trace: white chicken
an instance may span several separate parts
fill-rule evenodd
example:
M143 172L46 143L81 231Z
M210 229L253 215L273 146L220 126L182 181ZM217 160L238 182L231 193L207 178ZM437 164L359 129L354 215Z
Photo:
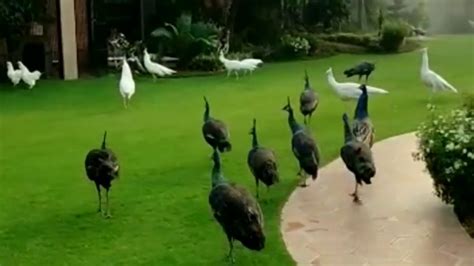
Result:
M360 88L361 84L351 82L341 83L337 82L334 76L332 68L329 68L326 73L328 82L331 87L337 94L341 100L345 101L354 100L358 100L363 91ZM388 94L388 91L378 88L371 86L366 86L368 94Z
M456 93L459 91L438 74L431 70L429 67L428 48L421 49L422 54L421 75L421 79L425 86L431 89L432 93L439 91L448 91L450 90Z
M176 73L176 71L166 67L162 65L155 62L152 62L151 57L146 48L144 51L144 64L147 71L152 74L152 75L155 81L156 80L156 76L154 75L157 75L161 77L168 76Z
M35 86L37 81L39 80L41 76L41 72L38 71L30 72L28 68L20 61L19 60L18 65L21 71L21 80L29 86L29 89L31 89Z
M241 61L237 60L232 60L225 58L223 51L221 51L219 57L220 62L222 63L227 71L227 75L228 77L230 76L232 72L234 72L236 76L237 79L238 77L239 71L243 70L247 67L248 68L252 68L252 72L256 67L251 66L247 66L243 65Z
M123 61L121 77L119 84L119 90L124 102L124 107L127 108L131 99L135 92L135 81L134 81L131 69L126 59L124 57Z
M7 74L8 78L9 78L14 86L18 85L21 80L22 76L22 73L20 69L15 70L13 64L9 61L6 63L7 67Z
M253 73L254 70L260 66L264 62L260 59L248 58L240 61L243 67L243 70L247 73Z

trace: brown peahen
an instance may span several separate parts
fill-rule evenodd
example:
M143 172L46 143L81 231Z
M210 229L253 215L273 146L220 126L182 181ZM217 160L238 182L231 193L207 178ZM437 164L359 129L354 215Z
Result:
M259 183L260 181L265 184L268 188L273 185L279 182L279 177L276 157L273 151L267 148L261 147L258 142L256 126L256 118L253 121L253 126L250 132L252 136L252 148L249 152L247 161L250 169L255 178L256 186L256 197L259 198Z
M221 152L231 151L232 147L230 140L230 136L229 132L225 123L220 120L215 119L210 116L210 109L209 104L206 97L204 97L205 103L204 123L202 127L202 132L204 137L206 141L214 150L217 149Z
M118 160L114 152L106 147L106 143L107 131L105 131L103 138L102 144L100 149L92 149L87 155L85 161L85 166L87 175L89 179L95 183L98 195L99 203L98 212L102 212L101 187L103 187L106 191L106 204L105 217L111 217L110 211L109 198L109 190L110 190L112 181L119 177L119 165Z
M354 116L353 133L356 139L367 144L371 148L373 145L375 136L375 132L373 124L369 116L368 109L368 95L366 85L361 85L360 88L363 91L358 101Z
M318 175L318 171L320 160L320 156L319 149L315 141L308 131L306 131L304 127L297 123L295 119L293 110L290 103L290 99L288 96L288 104L282 109L288 112L288 123L292 133L292 150L299 163L300 169L298 174L303 180L301 186L306 188L306 180L305 173L311 176L315 181Z
M345 114L343 115L344 129L344 144L340 151L340 155L346 166L348 170L354 174L356 180L355 187L355 191L350 195L354 198L354 202L360 203L360 200L358 196L358 186L364 184L371 184L371 179L376 175L376 170L374 162L371 151L368 145L356 139L351 130L350 125L349 117Z
M314 112L317 108L319 104L319 96L310 85L309 78L307 73L305 70L305 86L303 91L300 96L300 111L304 117L304 123L307 124L309 123Z
M233 254L234 240L240 241L245 247L251 250L259 251L263 250L265 245L264 222L263 214L258 203L250 193L242 187L229 183L223 176L221 169L221 164L219 152L214 149L213 156L214 165L212 171L212 187L209 196L209 203L212 209L215 218L223 229L227 237L229 244L229 248L228 258L233 262L235 261Z

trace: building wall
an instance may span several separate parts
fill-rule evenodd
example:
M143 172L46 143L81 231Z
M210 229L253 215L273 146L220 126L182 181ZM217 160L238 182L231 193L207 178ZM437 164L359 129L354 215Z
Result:
M79 70L82 74L87 69L89 61L89 30L88 7L88 0L74 0L75 5L76 27L77 52L78 60Z

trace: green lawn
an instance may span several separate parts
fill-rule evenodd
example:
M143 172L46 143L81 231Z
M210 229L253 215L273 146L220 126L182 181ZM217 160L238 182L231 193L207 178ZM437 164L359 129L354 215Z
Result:
M289 94L295 107L303 84L304 69L308 69L313 86L321 93L322 102L313 121L312 128L321 148L324 164L336 158L343 139L341 116L344 106L327 85L325 71L332 65L338 80L343 80L342 71L362 59L376 60L377 67L370 84L390 90L390 95L371 98L370 112L376 127L378 140L413 130L425 116L428 93L419 80L420 53L415 52L401 55L343 55L320 60L267 64L251 76L240 80L228 79L223 75L202 78L166 79L153 83L150 78L137 79L137 93L129 110L124 110L118 91L116 76L68 82L58 81L42 81L31 91L12 89L7 83L0 86L0 265L223 265L228 246L224 234L212 217L207 201L210 186L211 152L201 135L204 94L210 99L212 116L225 120L230 127L234 150L222 157L225 176L254 191L254 181L246 165L246 158L250 145L249 130L254 116L258 121L260 143L276 150L279 160L282 182L268 193L261 193L268 201L262 204L266 225L267 242L263 253L254 253L236 245L236 265L291 265L292 261L285 249L279 230L279 210L297 183L297 166L290 149L290 132L282 108ZM474 36L449 36L430 41L430 62L432 67L463 92L474 91ZM109 131L109 145L117 154L121 162L121 179L113 183L111 198L113 219L104 219L96 213L96 193L93 184L86 178L83 163L89 149L99 146L104 129ZM445 110L461 103L461 95L445 94L436 96L435 101Z

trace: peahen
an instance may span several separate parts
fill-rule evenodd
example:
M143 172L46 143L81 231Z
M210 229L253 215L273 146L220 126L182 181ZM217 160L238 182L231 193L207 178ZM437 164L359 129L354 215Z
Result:
M293 110L290 103L290 99L288 96L288 101L286 106L282 109L288 112L288 123L292 133L292 139L291 143L293 152L299 163L300 169L298 175L304 180L299 186L306 187L306 182L305 173L311 176L313 180L316 180L318 173L318 169L320 161L320 157L319 150L315 141L312 137L309 132L306 131L304 127L299 124L295 119Z
M111 217L110 211L109 198L109 190L110 190L112 181L119 177L119 164L116 156L113 151L106 147L107 130L104 134L102 144L100 149L92 149L87 155L85 161L85 166L87 175L89 179L95 183L99 199L99 203L98 212L102 212L101 195L101 186L106 190L106 209L105 213L106 217Z
M251 250L260 251L265 247L264 220L263 214L258 203L249 192L242 187L228 182L223 176L221 169L221 164L219 152L214 149L213 156L214 165L212 171L212 187L209 196L209 203L212 209L214 217L223 229L227 237L229 244L229 251L228 258L234 263L233 248L234 240L240 241L245 247Z
M255 178L256 184L256 197L259 198L259 181L263 182L267 187L267 188L279 182L279 177L276 157L273 151L267 148L261 147L258 142L256 126L256 121L254 118L253 122L253 126L250 132L252 136L252 148L249 152L247 161L250 169Z
M305 70L305 86L303 91L300 96L300 110L302 114L304 117L304 124L308 124L311 118L313 113L317 108L319 104L319 96L310 85L309 78L307 73Z
M360 89L363 91L358 101L354 116L353 131L354 136L357 140L365 143L371 148L374 142L375 132L373 124L369 116L368 109L368 95L366 85L361 85Z
M202 132L204 137L206 141L214 150L217 149L221 152L231 151L232 147L230 140L230 136L229 132L225 123L220 120L215 119L210 116L210 109L208 101L206 97L204 97L205 103L204 123L202 127Z
M363 181L366 184L371 184L371 178L375 177L376 170L371 151L368 145L356 139L351 130L350 125L349 117L345 114L343 115L344 129L344 144L340 151L340 155L348 170L354 174L356 180L355 187L355 191L350 195L354 198L354 202L359 203L361 202L358 195L358 186L363 184Z
M361 62L361 63L351 68L344 71L344 73L346 76L348 78L356 75L359 76L359 83L360 81L362 76L365 76L366 78L366 84L371 73L375 70L375 64L368 62Z

